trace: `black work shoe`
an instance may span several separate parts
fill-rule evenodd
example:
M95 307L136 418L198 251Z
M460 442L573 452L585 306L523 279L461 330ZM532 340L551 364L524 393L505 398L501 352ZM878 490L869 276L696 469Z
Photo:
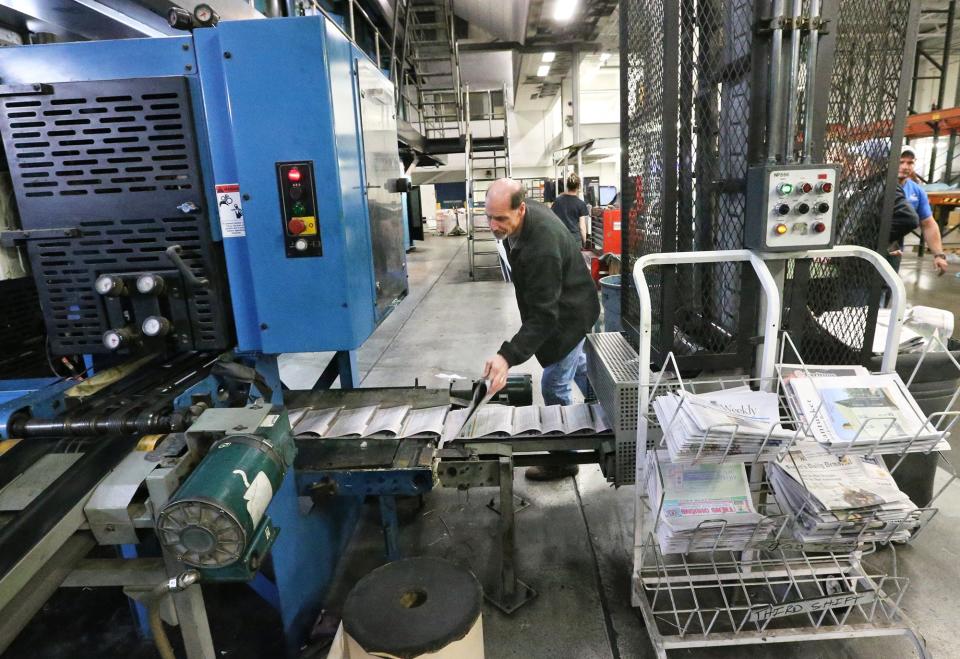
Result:
M579 471L578 465L559 465L537 466L528 467L525 472L525 477L530 480L537 481L545 481L554 480L577 475Z

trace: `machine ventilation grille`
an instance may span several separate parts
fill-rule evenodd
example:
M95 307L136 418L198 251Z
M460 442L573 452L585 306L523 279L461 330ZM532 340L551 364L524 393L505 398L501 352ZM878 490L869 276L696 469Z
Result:
M0 281L0 377L8 378L48 376L50 371L43 354L43 325L37 293L32 280L25 277Z
M27 244L38 284L53 353L102 353L101 335L110 328L105 309L93 285L99 275L175 269L165 253L167 246L181 245L183 259L197 276L210 279L210 288L193 292L188 305L192 338L183 348L203 350L227 348L229 331L226 312L216 301L226 297L221 254L211 239L186 81L183 77L64 83L53 85L53 93L2 98L3 137L24 230L80 229L79 237L42 237Z

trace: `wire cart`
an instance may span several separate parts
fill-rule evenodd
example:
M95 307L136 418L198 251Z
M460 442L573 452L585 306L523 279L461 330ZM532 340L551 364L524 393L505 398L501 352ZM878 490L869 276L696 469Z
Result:
M809 436L809 428L802 419L793 418L777 364L791 354L806 369L789 335L780 332L781 296L774 273L783 258L863 258L875 267L891 290L891 319L880 371L894 373L905 304L904 286L887 262L873 251L855 245L822 250L773 255L744 250L650 254L637 260L633 273L641 308L636 472L634 566L632 578L632 604L640 609L657 656L666 659L668 650L903 635L912 641L920 658L931 657L917 628L900 607L910 579L897 575L894 534L907 528L912 543L937 513L931 502L886 525L890 533L877 539L878 520L867 517L847 520L830 539L814 544L796 540L791 532L798 516L779 506L764 464L784 456L796 440ZM737 454L737 427L712 429L730 433L726 451L697 450L689 463L739 461L748 465L751 496L756 510L763 518L741 552L722 550L730 530L722 519L698 524L681 553L663 553L657 538L664 489L661 482L659 502L648 495L648 479L661 478L660 466L671 458L664 450L663 431L650 403L666 391L708 392L742 385L779 395L782 428L795 429L793 439L776 444L765 441L749 455ZM762 345L758 346L757 374L709 379L684 379L671 353L659 372L651 372L651 303L645 269L654 266L747 261L762 285L761 322ZM894 473L907 453L930 453L949 446L945 440L960 413L951 411L960 391L945 410L925 419L937 431L934 438L918 438L896 449ZM848 446L830 452L866 456L889 453L879 440L859 441L863 426ZM958 476L941 452L939 461L950 477L933 496L934 501ZM907 385L913 380L926 353L936 345L947 351L937 337L928 343ZM878 570L875 564L888 557L880 552L888 552L892 568ZM866 423L885 423L886 419L869 419ZM960 372L960 364L950 355L950 361Z

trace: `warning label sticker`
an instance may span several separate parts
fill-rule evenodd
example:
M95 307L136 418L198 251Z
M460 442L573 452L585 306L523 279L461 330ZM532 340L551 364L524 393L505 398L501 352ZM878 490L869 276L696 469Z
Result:
M216 186L219 221L223 238L245 237L245 226L239 189L239 184L221 184Z

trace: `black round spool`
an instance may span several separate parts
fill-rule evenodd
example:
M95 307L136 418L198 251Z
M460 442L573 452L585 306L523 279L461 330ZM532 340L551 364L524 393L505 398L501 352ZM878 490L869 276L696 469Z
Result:
M368 653L385 654L406 659L438 651L465 637L473 627L481 613L482 590L476 578L468 571L442 559L419 557L393 562L376 569L361 579L349 594L343 610L344 630Z

